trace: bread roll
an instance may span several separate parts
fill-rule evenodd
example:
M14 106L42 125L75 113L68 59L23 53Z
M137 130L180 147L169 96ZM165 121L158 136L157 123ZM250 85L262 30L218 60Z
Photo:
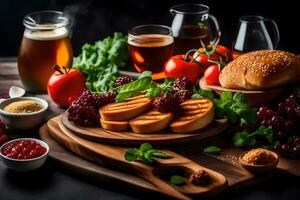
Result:
M260 50L247 53L238 57L223 68L220 73L219 80L222 87L227 88L234 89L257 90L262 90L272 88L281 85L293 82L300 80L300 62L299 57L293 54L284 51L276 50Z

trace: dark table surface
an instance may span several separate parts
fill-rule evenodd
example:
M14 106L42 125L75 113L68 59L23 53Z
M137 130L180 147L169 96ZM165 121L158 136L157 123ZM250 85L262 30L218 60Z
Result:
M109 184L108 182L101 182L88 178L81 177L62 168L49 158L43 167L35 171L23 173L20 173L7 169L1 161L0 164L0 200L36 200L52 200L66 199L79 200L84 199L86 200L93 199L165 199L165 197L159 196L154 196L153 194L128 187L121 188L116 185ZM300 177L288 176L279 177L248 187L241 189L232 189L218 196L211 198L216 199L263 200L267 199L274 200L281 199L296 200L300 199ZM13 85L21 85L18 78L15 58L0 59L0 94L7 92L8 88ZM25 133L21 132L12 132L10 137L19 137L24 136L39 137L36 129ZM48 118L52 117L64 111L51 103L51 112L49 112ZM47 98L47 95L41 95L41 97Z

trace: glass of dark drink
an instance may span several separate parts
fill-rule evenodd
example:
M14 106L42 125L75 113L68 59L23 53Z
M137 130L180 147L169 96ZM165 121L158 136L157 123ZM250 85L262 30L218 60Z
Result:
M280 37L278 26L274 20L260 16L251 15L249 16L244 16L239 19L239 27L234 40L232 47L233 56L236 58L238 56L251 51L266 49L276 49L279 43Z
M47 92L47 83L49 78L54 71L52 67L56 65L67 67L71 67L73 59L72 47L67 26L70 20L61 12L55 11L42 11L29 14L24 18L23 22L25 29L19 50L18 57L18 70L20 78L26 90L32 92Z
M152 79L159 79L164 77L163 69L165 64L168 60L173 54L173 46L174 40L172 35L172 31L170 27L161 25L143 25L132 28L128 33L128 48L131 59L135 68L138 72L142 72L147 70L152 71L153 74Z
M209 7L205 5L201 4L182 4L176 5L169 10L173 17L172 25L171 26L174 38L174 54L184 54L188 51L192 49L197 49L201 47L201 41L206 45L214 45L218 40L220 32L219 25L217 20L214 16L209 14Z

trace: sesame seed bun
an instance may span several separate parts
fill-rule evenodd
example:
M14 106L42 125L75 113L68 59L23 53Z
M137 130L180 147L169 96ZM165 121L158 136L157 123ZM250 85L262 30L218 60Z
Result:
M222 69L220 73L219 80L222 87L227 88L234 89L257 90L262 90L271 88L288 83L295 82L300 80L300 58L293 54L288 52L277 50L260 50L247 53L240 56L231 62Z

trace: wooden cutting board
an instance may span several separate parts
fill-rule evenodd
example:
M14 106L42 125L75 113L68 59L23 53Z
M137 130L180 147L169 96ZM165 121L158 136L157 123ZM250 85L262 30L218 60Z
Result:
M168 129L153 133L141 134L135 133L132 131L112 131L97 127L87 127L79 126L73 123L68 120L68 112L66 111L62 116L62 124L78 136L92 141L111 144L118 144L116 145L124 144L128 145L133 144L140 144L146 142L153 144L162 144L160 145L188 142L196 140L200 140L206 138L219 134L225 130L228 126L227 119L214 120L206 127L202 129L195 131L191 133L187 133L183 134L175 133Z
M81 156L98 163L115 167L137 175L143 178L157 187L160 192L178 199L190 199L186 196L205 196L213 194L223 189L227 186L227 180L222 174L202 166L174 152L169 151L165 149L162 150L173 157L169 159L156 159L156 164L151 166L140 162L129 162L124 159L124 155L128 148L129 147L124 147L108 145L93 142L79 137L65 127L61 122L61 118L60 116L53 119L49 120L47 124L50 134L68 148ZM181 173L188 179L191 174L200 170L204 170L208 173L212 180L210 184L203 186L196 186L188 182L183 186L174 186L170 184L169 179L162 178L167 172L177 173Z
M183 144L172 145L168 147L174 151L197 163L201 163L201 166L220 172L227 178L228 188L234 189L244 187L265 180L271 179L276 176L281 176L287 173L289 173L300 177L300 162L296 160L281 158L277 169L269 173L267 173L262 176L255 176L249 173L240 166L237 159L238 157L244 151L231 146L230 143L221 135L189 143L189 145ZM63 166L75 171L78 175L82 175L86 176L88 174L94 178L98 177L100 182L107 181L112 182L115 184L122 185L122 183L128 184L136 188L137 187L144 190L148 190L152 192L161 192L157 187L142 179L131 174L116 170L115 166L107 166L99 165L76 156L71 152L64 149L60 146L57 143L53 138L48 136L48 129L44 126L40 131L41 138L50 144L51 151L49 156L59 161ZM212 156L204 155L201 150L210 145L216 145L222 147L223 154L216 156ZM73 151L76 152L71 146L62 145ZM60 131L57 122L56 124L57 130ZM102 160L99 158L98 163ZM102 162L100 164L108 164Z

